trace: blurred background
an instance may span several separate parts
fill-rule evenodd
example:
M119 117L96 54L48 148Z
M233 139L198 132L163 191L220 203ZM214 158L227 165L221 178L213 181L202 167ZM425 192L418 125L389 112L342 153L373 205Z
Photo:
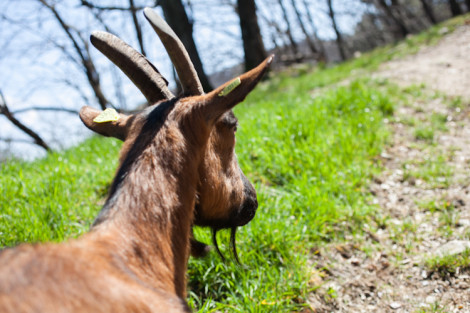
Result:
M93 30L104 30L115 34L150 59L168 80L172 89L178 90L178 79L162 45L142 14L144 7L152 7L162 15L182 40L191 57L206 91L255 66L271 53L276 53L276 67L328 65L358 56L364 51L398 41L444 20L470 11L470 0L203 0L1 0L0 8L0 161L13 157L31 159L45 155L45 151L62 149L78 142L90 134L78 119L78 111L84 104L99 108L112 107L122 111L129 111L146 104L144 98L128 79L109 61L90 45L89 36Z

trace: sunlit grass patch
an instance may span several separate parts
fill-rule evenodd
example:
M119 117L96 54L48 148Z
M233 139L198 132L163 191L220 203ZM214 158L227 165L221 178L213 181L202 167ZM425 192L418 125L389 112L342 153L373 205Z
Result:
M423 160L415 160L404 164L403 171L404 169L403 179L415 184L419 180L427 183L430 188L445 188L450 185L453 172L452 166L448 164L446 156L438 154Z
M434 129L430 128L427 126L421 126L414 129L414 135L417 140L421 140L425 141L429 143L433 143L435 135Z
M0 165L0 247L12 246L22 242L61 241L69 237L78 235L86 231L100 207L117 164L117 153L120 146L119 142L113 139L91 138L77 147L61 152L49 154L43 159L32 162L11 161Z
M292 79L291 90L276 94L266 88L262 95L258 93L247 99L247 105L235 109L241 125L237 134L237 150L241 167L257 185L260 207L254 220L240 230L238 250L244 266L238 266L230 261L222 267L217 256L213 256L208 260L191 260L189 268L193 305L218 310L258 312L287 311L302 307L310 289L307 262L310 248L317 242L339 239L362 224L373 209L366 201L367 193L363 191L369 180L377 169L374 165L374 157L379 155L388 133L382 121L394 111L389 95L377 89L374 81L362 80L354 81L350 85L331 90L312 98L307 85L296 85ZM210 233L203 230L196 230L196 237L210 243ZM228 242L227 234L220 237L220 242ZM222 246L222 250L229 255L228 245ZM348 227L341 226L347 220Z
M445 313L449 312L446 306L436 301L436 302L430 304L423 307L416 311L414 312L417 313Z
M452 276L459 272L462 273L470 270L470 249L466 249L464 252L456 255L440 256L430 257L425 261L425 265L429 272L434 273L438 273L442 277L447 277Z

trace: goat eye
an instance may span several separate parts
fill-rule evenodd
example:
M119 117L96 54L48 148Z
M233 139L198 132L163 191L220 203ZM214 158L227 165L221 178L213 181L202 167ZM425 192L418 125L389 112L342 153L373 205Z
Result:
M233 128L233 131L236 132L238 128L236 124Z

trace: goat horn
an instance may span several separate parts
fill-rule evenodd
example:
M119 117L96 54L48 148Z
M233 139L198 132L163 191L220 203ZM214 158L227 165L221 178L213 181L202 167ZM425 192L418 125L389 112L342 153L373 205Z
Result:
M143 13L159 37L166 49L175 68L181 82L183 88L183 92L187 95L200 95L204 94L203 88L193 64L183 44L171 28L165 21L165 20L150 8L145 8Z
M168 83L151 62L144 56L117 37L109 33L100 31L94 31L90 38L93 45L124 72L138 88L146 98L151 105L160 100L167 99L171 99L175 97L167 87Z

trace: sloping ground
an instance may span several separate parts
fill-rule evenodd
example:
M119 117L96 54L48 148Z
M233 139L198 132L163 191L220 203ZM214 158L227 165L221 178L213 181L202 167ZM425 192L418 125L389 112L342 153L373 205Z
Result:
M312 264L318 271L318 277L312 277L312 285L320 286L310 297L310 304L315 312L470 312L470 259L468 251L461 253L470 243L470 22L445 36L436 46L426 47L415 55L385 64L374 78L387 79L405 88L412 88L418 95L416 103L400 106L389 124L393 133L387 149L380 155L384 170L370 187L379 212L364 229L363 235L351 236L345 244L333 244L320 248L312 259Z

